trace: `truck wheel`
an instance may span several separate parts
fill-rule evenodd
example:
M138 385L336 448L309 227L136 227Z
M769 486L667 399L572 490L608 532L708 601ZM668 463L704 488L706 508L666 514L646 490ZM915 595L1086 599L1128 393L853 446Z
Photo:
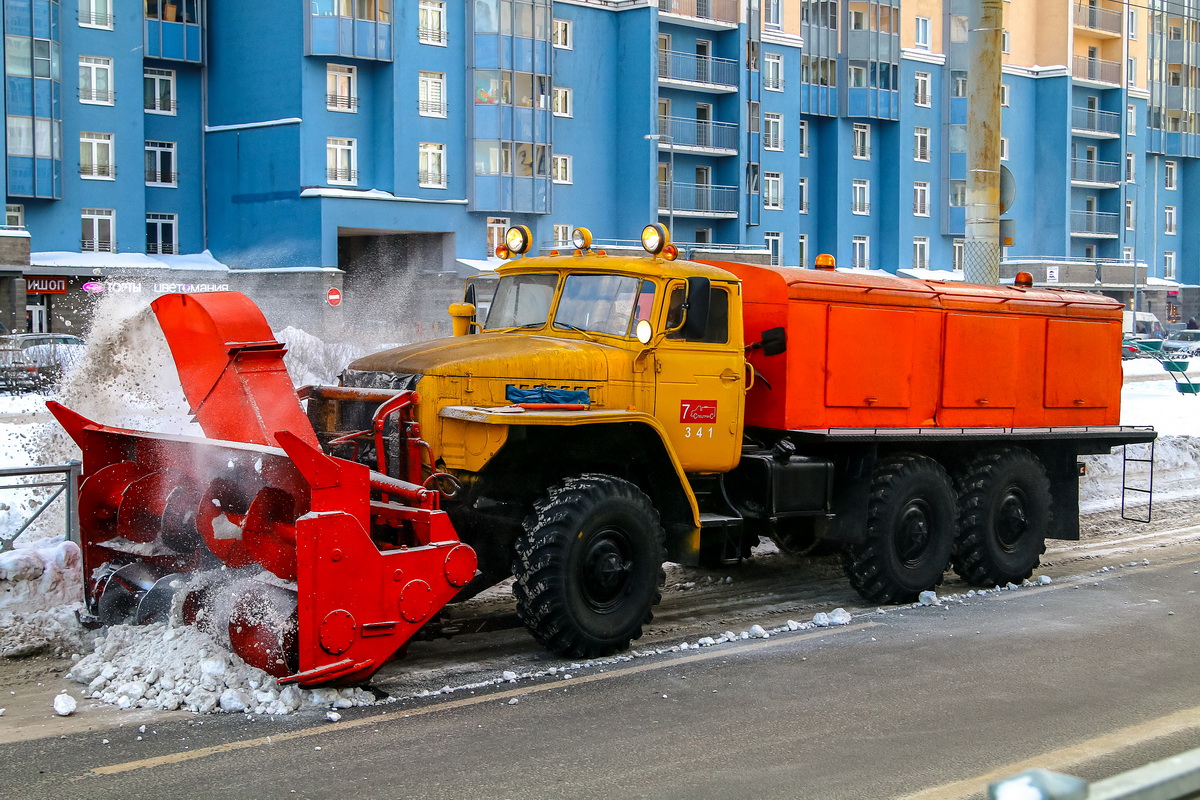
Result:
M879 603L902 603L915 601L921 592L939 584L950 559L955 530L955 497L949 476L939 463L922 455L899 455L879 460L871 481L866 538L862 544L847 544L843 550L843 568L852 586L868 601Z
M1045 538L1051 523L1051 498L1047 474L1040 460L1024 448L1007 448L999 451L982 453L970 461L956 477L959 499L958 541L952 565L955 572L970 584L978 586L991 586L1023 581L1031 576L1045 550Z
M652 608L661 598L665 535L650 499L632 483L604 474L587 474L567 479L535 504L534 512L523 521L524 533L517 542L513 572L516 578L513 589L518 615L537 641L560 655L576 657L602 656L627 648L632 639L641 638L643 625L652 619Z

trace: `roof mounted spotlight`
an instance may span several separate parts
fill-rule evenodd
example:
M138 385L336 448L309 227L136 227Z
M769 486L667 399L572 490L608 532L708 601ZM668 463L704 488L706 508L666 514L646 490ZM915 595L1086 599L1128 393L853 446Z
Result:
M677 259L679 255L678 247L672 243L667 245L663 248L662 257L668 261L673 261Z
M653 255L657 255L661 253L666 246L670 244L670 237L666 227L659 223L654 223L645 226L641 234L641 243L644 249Z
M509 228L505 234L505 243L509 251L514 254L524 254L529 250L532 244L532 234L529 228L523 225L516 225Z
M1026 271L1019 271L1014 278L1014 286L1022 288L1032 288L1034 284L1034 280L1032 274Z
M816 256L814 260L814 268L820 270L836 270L836 261L834 255L823 253Z
M502 243L495 248L495 256L498 258L507 260L513 255L508 246Z
M572 243L576 250L583 251L590 249L593 239L591 232L587 228L581 227L577 227L572 230L571 237Z

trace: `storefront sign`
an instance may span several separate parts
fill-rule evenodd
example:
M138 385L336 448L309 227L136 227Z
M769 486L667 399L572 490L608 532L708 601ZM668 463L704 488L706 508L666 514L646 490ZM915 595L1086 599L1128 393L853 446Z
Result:
M66 293L68 289L68 279L65 277L42 277L26 276L26 294L57 294Z
M81 287L85 292L94 293L106 292L122 294L139 294L143 292L158 294L181 292L197 293L206 292L229 291L229 284L201 283L155 283L143 284L138 282L122 281L88 281Z

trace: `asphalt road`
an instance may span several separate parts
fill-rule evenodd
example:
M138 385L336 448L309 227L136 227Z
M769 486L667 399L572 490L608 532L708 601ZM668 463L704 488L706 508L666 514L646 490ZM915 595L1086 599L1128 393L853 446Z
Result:
M1199 551L1185 547L1144 566L1126 566L1092 576L933 608L906 608L859 616L849 627L795 633L648 658L551 679L344 712L338 723L315 713L271 720L213 715L204 720L159 719L139 734L136 724L2 745L6 795L19 798L304 797L540 798L559 797L949 798L979 796L988 781L1035 764L1095 779L1200 745Z

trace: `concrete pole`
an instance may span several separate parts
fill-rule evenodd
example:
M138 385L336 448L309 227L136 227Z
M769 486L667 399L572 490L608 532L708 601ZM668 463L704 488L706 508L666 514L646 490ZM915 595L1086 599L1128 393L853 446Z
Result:
M968 40L969 60L967 79L968 109L967 132L967 197L964 251L964 280L971 283L998 285L1000 256L999 231L1001 101L1001 45L1003 0L974 0L971 6Z

